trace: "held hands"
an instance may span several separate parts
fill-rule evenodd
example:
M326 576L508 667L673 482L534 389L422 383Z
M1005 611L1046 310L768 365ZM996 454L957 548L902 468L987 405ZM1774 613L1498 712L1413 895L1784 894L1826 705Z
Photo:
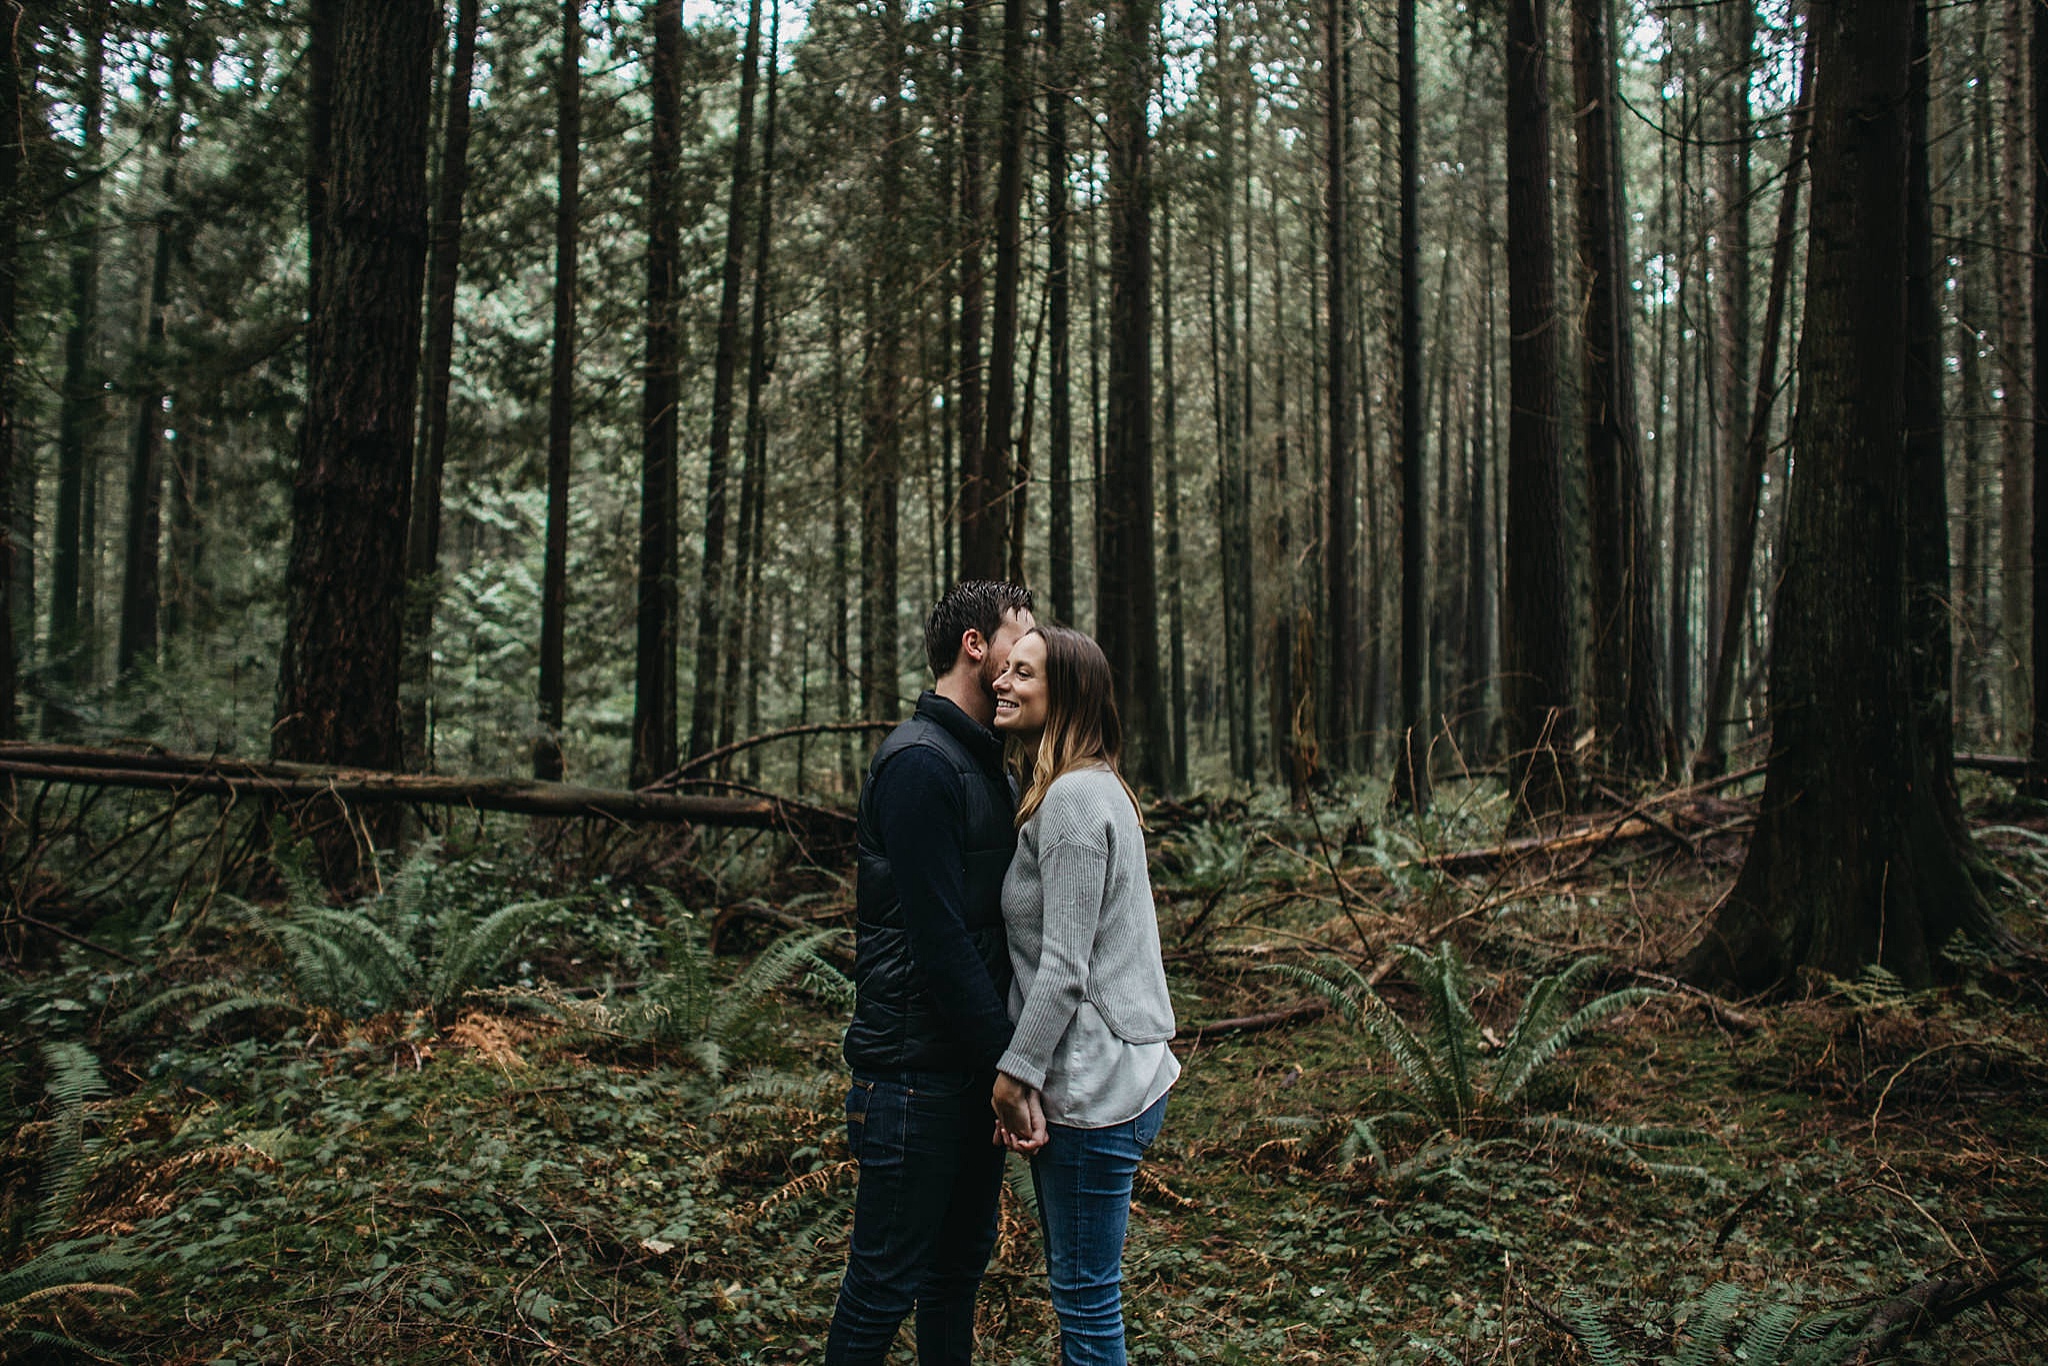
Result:
M1006 1073L997 1072L992 1095L992 1105L997 1121L992 1142L1027 1156L1041 1149L1048 1140L1049 1134L1043 1114L1039 1092Z

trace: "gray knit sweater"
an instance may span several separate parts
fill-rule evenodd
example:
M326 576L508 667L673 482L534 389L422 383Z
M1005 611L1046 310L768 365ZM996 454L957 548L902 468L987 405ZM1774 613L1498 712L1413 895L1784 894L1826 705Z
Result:
M1179 1071L1167 1045L1175 1030L1139 818L1116 775L1103 767L1069 771L1056 780L1021 833L1001 898L1015 976L1009 1001L1017 1026L999 1069L1042 1091L1048 1120L1078 1127L1095 1127L1133 1119L1166 1091Z

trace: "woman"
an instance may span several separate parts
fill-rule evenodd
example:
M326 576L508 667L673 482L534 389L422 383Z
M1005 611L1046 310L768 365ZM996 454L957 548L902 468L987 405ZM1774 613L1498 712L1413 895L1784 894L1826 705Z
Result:
M1126 1360L1121 1303L1121 1260L1136 1165L1163 1123L1166 1093L1180 1072L1168 1043L1174 1032L1137 801L1117 770L1121 738L1108 663L1096 641L1076 630L1041 625L1019 639L994 686L997 728L1020 756L1019 843L1003 887L1002 906L1015 976L1009 997L1016 1030L999 1067L994 1094L999 1140L1030 1156L1045 1237L1053 1304L1060 1318L1063 1366L1123 1366Z

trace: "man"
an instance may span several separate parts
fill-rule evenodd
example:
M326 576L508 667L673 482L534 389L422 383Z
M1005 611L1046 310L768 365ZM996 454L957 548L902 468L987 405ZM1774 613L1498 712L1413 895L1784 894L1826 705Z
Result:
M996 1062L1010 1042L1007 1002L1010 968L1000 906L1001 885L1015 849L1015 794L1002 765L1003 744L990 728L995 710L994 684L1016 640L1034 625L1029 591L1008 583L973 581L955 584L932 609L925 624L926 657L937 682L873 756L860 799L858 823L856 1006L843 1049L854 1078L847 1099L848 1132L859 1175L849 1259L824 1356L827 1366L879 1366L913 1308L920 1366L967 1366L971 1359L976 1291L994 1242L1005 1151L992 1143L991 1092Z

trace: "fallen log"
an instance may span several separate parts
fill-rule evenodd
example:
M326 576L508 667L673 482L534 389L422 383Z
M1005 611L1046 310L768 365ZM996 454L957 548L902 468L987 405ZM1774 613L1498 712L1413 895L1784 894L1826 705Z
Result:
M325 798L356 804L410 804L468 808L539 816L608 818L628 822L674 823L779 830L802 835L843 837L852 831L852 816L828 808L770 795L718 796L609 789L525 779L463 777L327 767L294 763L177 754L154 748L137 752L0 741L0 776L20 781L157 790L184 795L245 796L285 800Z
M1221 1020L1198 1026L1178 1036L1173 1042L1191 1047L1213 1038L1235 1034L1257 1032L1318 1018L1327 1012L1327 1004L1320 1000L1312 1000L1289 1007L1265 1013Z

